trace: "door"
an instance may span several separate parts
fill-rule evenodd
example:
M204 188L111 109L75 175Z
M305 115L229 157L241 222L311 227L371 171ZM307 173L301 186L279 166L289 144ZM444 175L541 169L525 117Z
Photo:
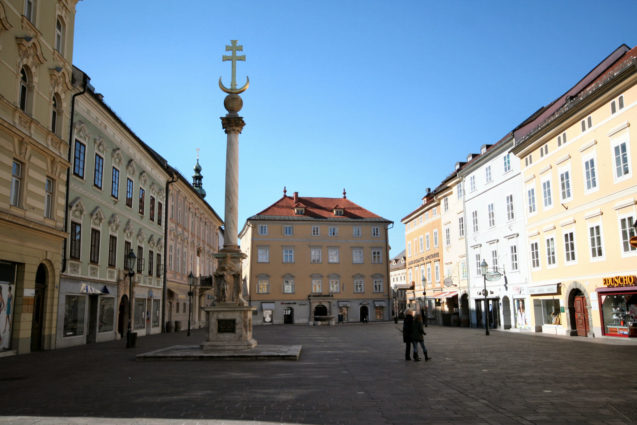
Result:
M576 296L574 299L575 316L577 335L580 336L588 336L588 320L585 296Z
M363 322L367 322L369 313L368 308L367 306L361 306L360 311L360 321Z
M504 329L510 329L511 327L511 310L510 301L508 297L503 297L502 301L503 317L503 321Z
M88 330L86 343L90 344L96 342L97 328L98 300L98 295L89 295L89 311Z
M293 324L294 322L294 312L293 308L289 307L286 307L284 313L284 324Z
M31 351L39 351L43 349L43 345L42 341L44 322L44 310L46 291L46 268L41 263L37 270L36 275L34 300L31 333Z

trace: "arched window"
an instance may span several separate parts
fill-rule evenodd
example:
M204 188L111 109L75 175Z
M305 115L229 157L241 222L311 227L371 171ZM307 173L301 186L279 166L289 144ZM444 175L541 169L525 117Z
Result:
M62 119L62 108L61 110L62 103L59 94L54 94L52 99L51 120L51 131L55 134L60 137L61 136L62 124L61 117Z
M20 85L19 102L19 107L22 111L26 112L28 103L29 85L29 80L27 72L23 67L21 73Z
M64 40L64 35L65 27L61 19L59 17L56 21L55 40L55 50L59 52L61 54L63 54Z

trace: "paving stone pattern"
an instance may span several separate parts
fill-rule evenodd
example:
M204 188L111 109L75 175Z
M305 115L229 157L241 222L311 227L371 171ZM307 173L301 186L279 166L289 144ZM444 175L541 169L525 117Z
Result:
M254 328L254 338L261 344L300 344L303 348L299 361L181 361L139 362L134 355L172 345L194 344L205 339L205 330L197 330L188 338L184 332L138 338L136 349L126 349L124 340L17 356L0 358L0 423L33 424L83 423L92 424L210 424L267 423L332 424L637 424L637 345L628 341L594 343L577 338L557 338L497 331L486 337L483 330L428 326L425 341L433 361L405 361L400 323L385 322L314 327L295 325L258 326Z

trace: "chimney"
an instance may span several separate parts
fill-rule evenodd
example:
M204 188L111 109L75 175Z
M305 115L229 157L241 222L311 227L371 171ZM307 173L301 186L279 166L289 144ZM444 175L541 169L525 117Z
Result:
M295 203L298 202L298 192L294 192L294 197L293 199Z

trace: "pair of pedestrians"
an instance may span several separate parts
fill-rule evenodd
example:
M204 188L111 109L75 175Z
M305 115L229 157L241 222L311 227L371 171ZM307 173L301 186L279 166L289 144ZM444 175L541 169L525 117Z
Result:
M413 348L413 361L420 361L420 358L418 354L418 345L420 345L426 362L431 359L424 344L424 340L423 336L427 333L424 332L422 317L418 314L414 319L414 311L410 309L411 310L407 310L403 325L403 340L405 344L405 360L411 360L410 353L410 348Z

